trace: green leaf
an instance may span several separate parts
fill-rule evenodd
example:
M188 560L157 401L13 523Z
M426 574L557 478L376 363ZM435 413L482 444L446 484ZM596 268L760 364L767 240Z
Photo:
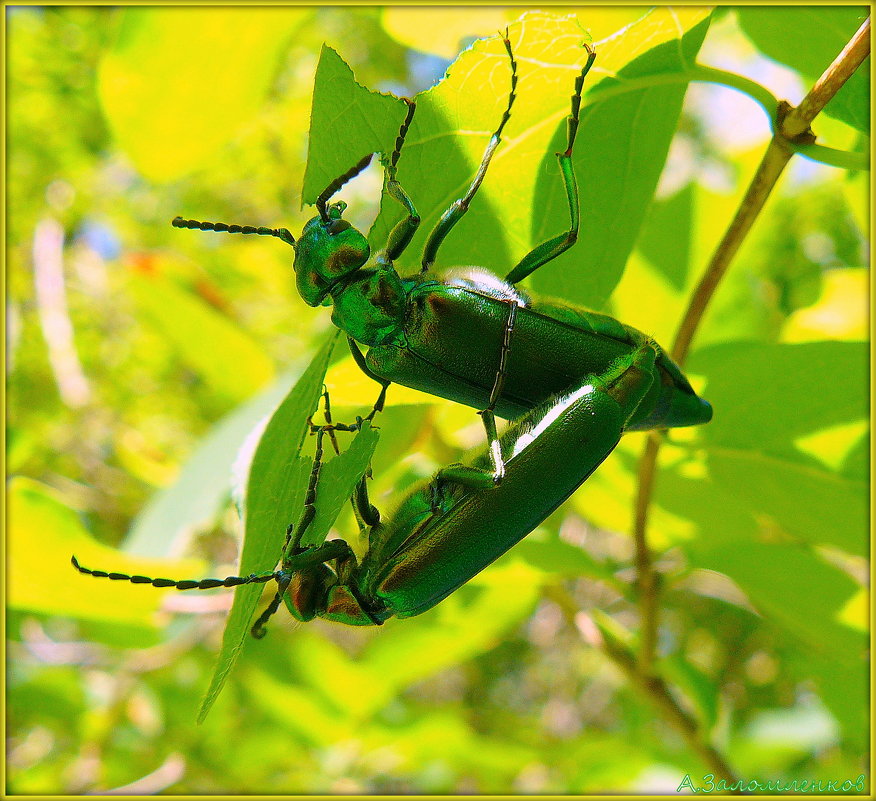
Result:
M142 174L154 181L172 181L212 161L260 111L275 75L282 48L308 14L303 8L261 8L254 14L250 8L216 8L127 8L120 11L115 45L105 53L100 64L98 90L104 113L117 141Z
M779 7L741 6L735 9L740 25L754 44L768 56L795 69L812 82L817 80L843 49L870 13L868 6L837 6L795 6ZM825 113L869 135L870 125L869 56L824 108Z
M870 687L866 658L849 664L835 658L832 653L816 653L809 650L795 654L788 666L804 680L815 680L821 698L837 720L845 738L860 748L866 745L869 731L868 718Z
M365 422L361 431L357 433L352 443L338 455L323 465L320 472L317 493L317 507L315 516L303 538L303 544L320 544L325 538L345 503L349 501L356 485L368 468L381 431Z
M681 291L686 285L691 264L691 237L693 222L694 184L687 184L673 195L656 200L651 205L637 245L642 254L659 273L664 276L672 287Z
M695 353L690 362L691 371L704 374L709 379L705 393L715 408L715 418L702 432L712 479L746 502L765 524L770 522L807 541L834 545L852 553L865 554L867 539L867 483L839 472L844 453L856 442L840 435L825 436L813 444L813 433L867 420L867 344L848 342L821 342L792 345L737 343L711 347ZM807 451L800 443L809 436Z
M332 337L315 357L301 378L267 423L252 460L247 485L245 520L245 535L240 564L240 575L270 571L277 564L286 526L300 514L309 475L311 459L300 454L307 428L307 420L313 413L322 390L323 381L336 337ZM198 721L203 722L220 691L242 648L263 588L260 584L237 587L231 612L227 621L217 665L209 688L201 706Z
M705 672L692 663L682 653L675 653L661 661L661 666L670 680L683 689L696 706L703 727L706 732L710 732L717 722L719 693L715 684Z
M185 547L193 530L214 518L227 499L232 477L232 466L244 442L260 420L273 411L305 370L303 364L290 371L272 385L219 421L204 438L183 467L173 484L155 493L135 519L123 545L127 552L151 556L167 555L181 552Z
M847 604L861 588L848 574L829 564L806 546L750 541L738 541L699 552L696 560L700 566L725 573L739 585L758 609L775 624L801 639L822 656L830 655L839 662L860 665L867 643L866 635L842 623L841 614Z
M148 318L166 339L174 344L184 362L202 378L207 385L219 395L231 401L242 401L273 378L274 371L273 362L260 346L232 321L195 296L160 275L131 272L129 279L129 288L139 307L141 315Z
M400 126L408 109L401 100L391 95L370 91L357 83L350 68L332 48L323 45L315 78L307 163L302 192L302 204L313 204L321 192L335 179L342 175L363 157L373 152L391 153Z
M532 285L541 290L589 305L602 305L618 281L655 188L678 118L685 87L658 85L667 73L682 72L693 63L708 24L706 11L658 9L632 24L621 36L597 45L597 62L587 79L583 113L575 153L575 164L582 197L582 225L579 245L536 273ZM555 154L565 148L566 122L574 80L587 56L581 44L588 36L575 20L533 11L510 27L509 35L517 61L519 81L510 119L476 200L440 248L439 266L478 264L503 275L532 248L563 231L568 219L568 205ZM511 68L500 38L477 41L454 62L443 82L416 97L417 109L399 161L399 180L411 195L423 222L402 261L413 266L429 232L450 204L466 192L507 103ZM381 247L402 213L397 201L384 197L381 212L369 236L373 247ZM589 95L602 98L589 106Z
M61 501L51 488L21 476L11 479L8 489L8 604L9 608L131 628L131 636L142 646L144 638L151 639L158 621L157 614L167 590L125 584L78 574L70 564L71 555L76 555L82 565L88 568L153 576L171 575L187 577L202 574L203 564L198 560L165 560L136 558L96 542L82 525L76 512Z
M556 537L537 539L533 534L514 546L514 555L523 559L531 566L547 573L552 573L564 576L584 576L600 580L622 591L626 586L618 580L610 566L598 561L582 548L563 541Z

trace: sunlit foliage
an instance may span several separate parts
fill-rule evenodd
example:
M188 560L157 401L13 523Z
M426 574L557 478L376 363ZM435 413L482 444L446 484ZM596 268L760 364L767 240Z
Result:
M194 722L213 673L231 600L228 592L191 595L86 579L69 566L74 551L84 564L179 578L237 573L241 531L237 510L261 420L282 400L333 330L326 309L311 309L295 293L290 248L277 241L174 230L174 215L289 228L296 235L335 158L348 167L361 156L363 126L385 142L374 113L386 113L390 150L397 123L386 98L383 112L362 104L333 115L342 102L318 84L310 133L315 74L324 42L352 67L357 82L371 90L421 98L418 116L398 168L423 217L422 231L402 268L413 270L423 234L465 186L507 99L507 66L496 38L459 51L515 21L524 9L7 7L8 791L22 794L79 794L123 788L134 794L674 792L686 773L697 783L709 771L663 716L631 687L596 642L594 619L635 637L631 517L642 434L628 434L612 457L544 527L429 613L368 631L277 617L267 639L247 642L204 724ZM706 737L746 780L855 780L866 769L868 176L795 157L736 259L694 341L688 365L715 421L697 431L674 431L663 448L649 535L662 577L659 667ZM536 290L603 309L667 343L771 136L769 118L750 96L710 83L686 84L699 63L749 77L771 93L797 103L862 21L867 10L852 8L572 9L579 21L527 16L516 110L475 206L444 245L445 262L501 269L568 223L555 155L588 30L600 58L589 81L576 160L583 210L581 242L530 281ZM484 429L472 411L393 386L373 464L373 494L378 505L480 442ZM868 62L813 125L820 144L862 154L868 150ZM379 244L400 212L397 204L382 203L378 160L342 192L351 220ZM337 420L371 408L377 390L338 349L328 375ZM286 478L257 455L249 478L281 494ZM335 523L339 534L355 539L356 521L347 508ZM291 494L272 512L280 519L299 504Z

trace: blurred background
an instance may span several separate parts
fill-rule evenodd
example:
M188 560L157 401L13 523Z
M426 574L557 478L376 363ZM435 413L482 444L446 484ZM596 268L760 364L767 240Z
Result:
M630 514L641 435L633 434L576 497L514 551L427 615L369 632L278 616L267 639L248 645L205 725L195 726L198 701L210 680L230 595L182 595L85 579L68 566L72 550L90 555L90 567L125 570L130 562L176 578L234 574L240 535L227 477L241 440L299 375L332 327L327 309L309 309L295 293L290 252L282 243L177 231L168 224L175 215L288 228L296 235L312 210L300 209L314 73L323 42L336 48L365 87L410 97L436 83L462 48L518 18L524 8L52 8L7 6L7 438L8 504L7 791L20 794L143 793L524 793L673 792L685 774L700 778L708 770L594 644L590 610L604 610L624 629L633 630ZM740 376L754 408L771 367L793 346L801 396L820 396L844 414L794 428L802 474L775 473L771 512L745 493L728 500L694 438L664 449L661 465L670 471L653 516L653 540L667 578L660 645L669 681L740 774L747 778L856 779L866 768L866 601L868 176L795 157L722 287L696 339L694 379L724 365L724 390ZM693 83L653 202L609 311L669 345L687 296L730 219L771 135L764 113L750 98L725 87ZM399 391L382 418L373 492L378 504L480 441L483 427L471 410ZM821 65L791 67L770 45L783 21L725 8L715 12L698 61L746 76L794 104L861 22L846 8ZM339 420L368 408L377 393L342 360L329 375ZM375 165L344 190L351 221L366 230L377 213L382 177ZM598 44L643 16L644 8L570 8ZM758 532L757 548L795 543L796 526L820 529L782 560L795 580L749 568L770 563L733 525L740 518ZM868 151L867 126L823 114L814 126L821 142L843 150ZM695 548L720 528L722 561ZM845 513L849 536L831 541L832 520ZM350 512L336 524L342 535L357 530ZM812 512L794 493L816 493ZM752 448L770 436L751 427ZM193 86L203 113L190 113Z

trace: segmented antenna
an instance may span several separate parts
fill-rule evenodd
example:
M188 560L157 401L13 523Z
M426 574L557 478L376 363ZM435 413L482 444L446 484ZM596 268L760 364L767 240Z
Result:
M373 153L362 158L356 165L339 177L333 180L318 197L315 204L319 214L323 222L329 222L327 207L328 200L350 180L355 177L365 169L370 163L373 157Z
M173 587L179 590L197 589L201 590L219 587L233 587L246 584L261 583L266 583L278 577L278 572L262 574L251 574L247 577L231 576L224 579L209 578L198 580L184 580L180 581L164 578L151 578L140 575L129 575L124 573L93 570L81 566L74 554L71 558L72 565L81 573L99 578L107 578L114 581L128 581L135 584L149 584L155 587L162 588Z
M296 240L287 228L272 228L244 225L207 222L208 221L187 220L177 215L172 221L173 227L197 230L259 235L276 237L293 246Z

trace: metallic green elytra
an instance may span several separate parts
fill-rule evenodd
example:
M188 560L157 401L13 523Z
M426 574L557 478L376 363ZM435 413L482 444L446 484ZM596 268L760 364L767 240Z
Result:
M368 547L360 563L345 540L330 540L318 545L301 546L301 539L314 518L324 433L331 430L355 430L359 425L312 426L318 440L306 507L296 526L290 526L278 571L244 577L177 581L90 570L73 558L73 564L81 573L184 590L276 581L278 586L274 599L252 628L253 636L263 637L265 624L283 602L296 619L306 622L316 617L352 626L380 625L390 617L409 618L431 609L527 535L569 497L612 451L653 385L657 348L648 340L636 350L615 360L603 374L590 376L579 388L561 394L516 419L499 439L505 466L503 481L494 486L491 454L487 448L467 464L446 466L430 480L413 489L385 522L369 501L364 476L352 499L360 519L367 525Z

